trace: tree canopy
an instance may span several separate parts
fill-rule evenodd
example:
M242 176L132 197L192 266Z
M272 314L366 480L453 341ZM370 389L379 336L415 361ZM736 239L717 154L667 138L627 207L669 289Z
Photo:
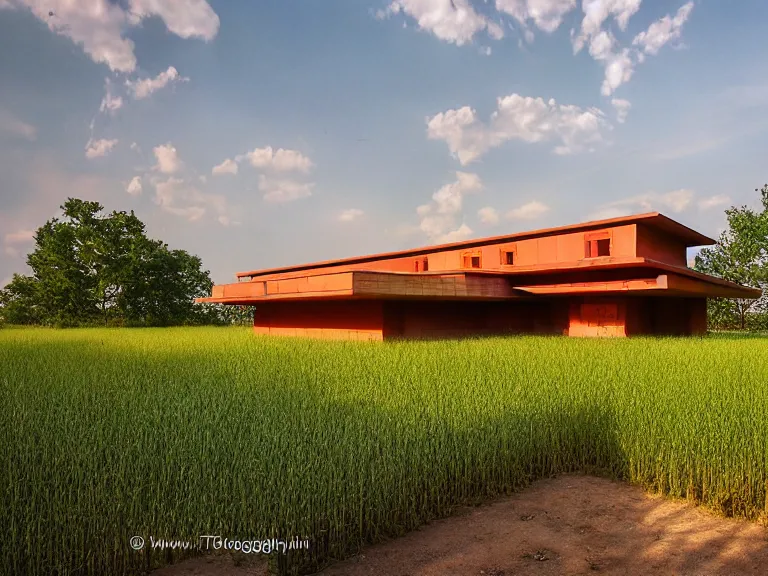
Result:
M165 243L147 237L144 224L132 212L116 211L103 215L103 206L96 202L70 198L61 207L64 217L51 219L35 231L35 247L26 260L33 272L31 276L15 274L10 283L0 290L0 315L7 323L67 326L95 324L108 325L165 325L219 323L234 319L239 311L224 311L218 306L194 304L194 298L209 295L213 284L209 271L203 269L201 259L182 250L171 250Z
M694 268L698 271L751 287L763 289L763 296L758 299L711 299L708 303L708 312L710 325L717 328L764 329L768 328L768 231L768 183L755 191L761 194L762 210L756 211L745 206L728 208L726 212L728 227L720 236L716 245L704 249L696 256Z

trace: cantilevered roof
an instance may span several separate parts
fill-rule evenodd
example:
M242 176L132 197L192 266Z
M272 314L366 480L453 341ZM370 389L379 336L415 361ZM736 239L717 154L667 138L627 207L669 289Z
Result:
M684 242L686 247L701 246L716 244L714 240L658 212L650 212L642 214L592 221L557 227L534 230L498 236L488 237L438 245L433 245L412 249L347 258L316 262L290 266L240 272L235 275L239 278L259 276L278 273L295 272L315 268L352 265L380 260L430 254L438 251L477 247L510 241L549 236L628 224L641 224L661 230Z

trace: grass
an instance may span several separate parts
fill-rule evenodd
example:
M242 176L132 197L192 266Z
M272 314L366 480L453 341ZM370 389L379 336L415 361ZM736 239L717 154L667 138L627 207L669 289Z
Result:
M518 490L540 477L579 470L606 473L670 495L691 498L725 514L755 518L765 511L768 464L768 338L740 338L731 334L689 339L581 339L526 337L434 342L372 343L333 342L255 337L247 328L182 328L176 329L0 330L0 543L0 574L134 574L168 560L161 552L135 551L127 545L131 536L195 540L204 533L244 539L297 536L309 540L310 550L281 557L279 571L307 570L355 552L362 543L399 535L462 505Z

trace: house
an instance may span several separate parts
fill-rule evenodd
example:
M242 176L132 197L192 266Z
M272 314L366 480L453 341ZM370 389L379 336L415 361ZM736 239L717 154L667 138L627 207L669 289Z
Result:
M706 298L758 298L762 292L697 272L687 267L686 248L714 244L715 241L657 212L401 251L239 273L237 283L213 286L211 297L196 301L255 306L254 331L263 334L373 340L396 338L433 338L512 333L563 334L573 336L622 336L647 334L692 335L706 333Z

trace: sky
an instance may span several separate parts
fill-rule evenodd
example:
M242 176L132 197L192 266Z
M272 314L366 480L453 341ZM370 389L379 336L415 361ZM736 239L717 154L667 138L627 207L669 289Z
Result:
M756 189L768 180L768 74L763 25L768 19L768 2L709 0L271 0L0 0L0 287L17 273L30 273L26 261L37 228L58 215L67 197L98 201L109 211L133 211L147 225L147 235L199 256L215 283L234 282L236 272L339 258L522 231L655 210L715 238L726 225L724 210L731 205L760 206Z

